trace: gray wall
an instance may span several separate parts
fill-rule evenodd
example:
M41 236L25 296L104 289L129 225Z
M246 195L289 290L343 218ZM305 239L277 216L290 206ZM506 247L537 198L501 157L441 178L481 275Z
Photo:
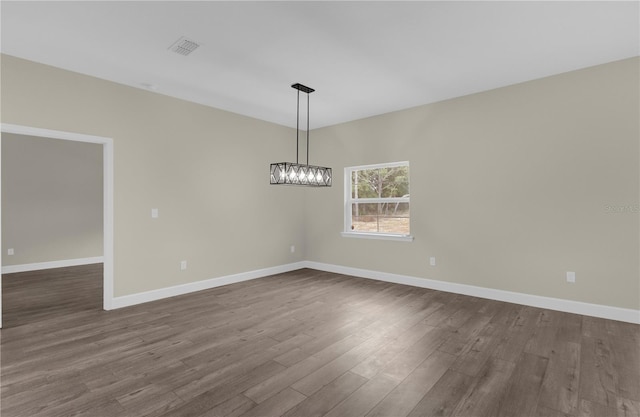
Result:
M2 151L2 241L5 252L2 258L4 266L102 256L103 252L103 186L102 145L83 143L3 133L1 141ZM7 256L7 248L14 248L14 256Z
M291 154L295 130L208 107L3 55L1 84L2 122L113 138L114 148L114 296L120 296L300 261L303 254L303 227L304 189L269 186L269 164ZM151 208L159 208L159 219L151 219ZM188 270L180 271L180 260L188 260ZM290 245L296 245L296 253L289 252Z
M639 117L639 58L634 58L437 103L313 131L314 161L334 167L334 188L322 194L310 189L307 194L308 212L314 209L327 215L314 217L307 227L307 260L530 294L635 309L640 308ZM343 227L343 170L346 166L410 160L411 188L411 231L416 239L411 243L343 238L339 234ZM576 284L566 283L565 271L576 271ZM437 266L429 266L429 256L436 256Z
M607 207L637 207L640 193L639 152L638 59L626 60L416 108L316 130L312 133L313 160L335 169L334 187L320 190L268 185L268 164L291 154L292 129L3 55L2 60L2 122L109 137L115 141L115 296L118 296L308 259L308 260L626 308L639 308L640 223L638 210L612 211ZM343 215L342 169L346 166L402 160L411 162L412 243L341 238ZM565 271L577 271L576 285L565 283ZM149 216L151 207L160 208L160 219L153 220ZM189 270L179 272L179 260L189 260ZM437 256L438 266L429 267L428 256ZM294 255L288 251L292 243L298 248Z

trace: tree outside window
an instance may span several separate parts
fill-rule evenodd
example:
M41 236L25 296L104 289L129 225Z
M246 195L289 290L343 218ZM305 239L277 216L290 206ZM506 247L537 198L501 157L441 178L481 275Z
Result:
M398 163L371 165L346 168L345 173L350 178L348 196L345 206L345 232L386 234L408 236L410 232L410 203L409 180L409 162L399 162Z

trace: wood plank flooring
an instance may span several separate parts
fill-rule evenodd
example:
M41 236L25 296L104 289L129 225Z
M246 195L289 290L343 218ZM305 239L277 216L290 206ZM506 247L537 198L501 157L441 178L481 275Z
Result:
M1 417L221 416L298 417L413 416L547 416L640 417L640 326L306 269L108 312L101 311L101 265L4 275L3 302L6 328L1 331Z
M102 264L93 264L66 268L62 268L7 274L3 275L3 327L11 328L38 321L89 310L102 310L103 277Z

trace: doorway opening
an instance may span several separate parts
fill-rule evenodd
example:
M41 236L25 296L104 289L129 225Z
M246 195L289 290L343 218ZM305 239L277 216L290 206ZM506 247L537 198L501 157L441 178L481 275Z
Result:
M63 267L52 271L63 274L67 279L72 279L78 273L83 273L94 276L101 272L102 277L101 288L94 286L87 290L92 291L102 291L102 308L109 311L112 307L113 297L113 141L109 138L23 126L6 124L1 124L1 130L3 134L30 136L40 138L79 142L102 145L102 257L90 258L84 258L77 265L52 262L44 262L36 266L36 269ZM0 274L0 327L2 327L2 278ZM39 277L36 271L27 275L34 282L38 282ZM6 254L0 241L0 263ZM94 265L76 266L79 265L90 264L92 260L101 261L103 265Z

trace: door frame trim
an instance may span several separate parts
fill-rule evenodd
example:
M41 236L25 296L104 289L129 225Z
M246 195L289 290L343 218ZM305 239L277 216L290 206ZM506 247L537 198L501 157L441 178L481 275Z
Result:
M54 130L11 124L1 123L0 132L21 135L43 137L54 139L100 144L103 146L103 254L104 260L103 283L103 310L109 310L113 309L114 287L114 146L112 138L77 133ZM1 301L2 279L0 274L0 329L2 325L2 308ZM2 246L0 241L0 265L2 258Z

